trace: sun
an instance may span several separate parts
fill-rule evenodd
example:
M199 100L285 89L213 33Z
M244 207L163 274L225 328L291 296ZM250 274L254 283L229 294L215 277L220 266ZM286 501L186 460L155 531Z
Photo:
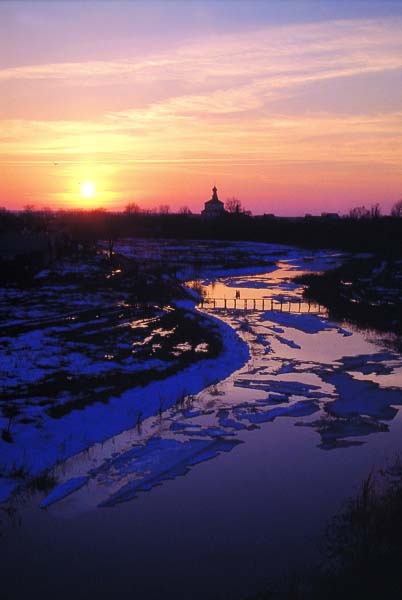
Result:
M92 181L86 181L81 184L81 195L85 198L90 198L94 197L95 193L95 187Z

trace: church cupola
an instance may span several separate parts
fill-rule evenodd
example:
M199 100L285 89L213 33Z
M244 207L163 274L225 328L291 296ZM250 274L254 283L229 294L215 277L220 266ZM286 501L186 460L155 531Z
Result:
M205 207L201 214L205 217L219 217L225 215L227 211L225 210L223 202L219 200L217 192L217 188L215 185L212 189L213 194L211 199L205 203Z

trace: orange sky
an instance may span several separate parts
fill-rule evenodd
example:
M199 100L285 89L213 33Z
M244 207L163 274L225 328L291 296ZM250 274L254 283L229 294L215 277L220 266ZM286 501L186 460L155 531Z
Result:
M268 13L262 18L248 14L248 21L221 16L216 25L213 20L214 3L198 3L197 28L193 23L193 12L186 14L183 3L171 4L168 23L163 20L166 4L154 4L150 13L142 3L122 3L119 14L112 17L109 3L60 4L24 3L0 4L0 205L15 209L31 203L39 207L99 207L120 209L133 200L145 209L168 203L173 211L185 205L199 213L215 182L222 201L236 195L251 212L289 215L330 211L346 212L352 206L379 202L386 213L401 194L402 119L401 96L402 16L353 16L309 21L308 10L298 22L284 16L279 23ZM95 197L85 199L79 191L84 180L95 183Z

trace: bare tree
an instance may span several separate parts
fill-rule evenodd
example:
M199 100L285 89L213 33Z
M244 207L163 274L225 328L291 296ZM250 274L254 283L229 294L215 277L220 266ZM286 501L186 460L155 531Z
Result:
M402 199L401 199L394 204L391 209L391 216L397 218L402 218Z
M28 230L32 230L36 228L37 218L36 212L36 208L34 204L26 204L23 208L22 216L23 216L24 229Z
M179 214L184 215L191 215L192 213L188 206L182 206L179 210Z
M241 202L238 198L234 197L230 198L228 198L225 203L225 207L228 212L234 214L238 214L244 212Z
M170 210L170 206L166 204L161 204L163 205L159 205L158 210L159 214L164 215L165 215L169 214Z
M367 218L370 216L370 212L364 205L362 206L351 208L348 214L349 218L357 220Z
M381 215L381 211L379 203L377 203L370 206L370 218L379 218Z
M358 220L365 219L376 219L381 217L381 209L379 203L374 204L368 209L364 206L355 207L350 210L347 216L352 219Z
M140 207L137 203L133 202L129 202L125 207L125 212L127 215L131 215L138 214L141 212L141 208Z

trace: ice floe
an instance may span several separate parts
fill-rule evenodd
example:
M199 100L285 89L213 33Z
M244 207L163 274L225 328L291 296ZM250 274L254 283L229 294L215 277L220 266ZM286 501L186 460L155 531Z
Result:
M78 490L87 483L89 477L85 476L77 477L69 480L60 485L56 486L52 491L40 504L40 508L46 508L52 504L61 500L70 495Z
M194 465L216 457L220 452L227 452L239 444L240 440L230 440L219 438L212 440L206 440L194 439L181 442L177 440L157 438L152 438L143 446L136 447L105 464L91 475L107 475L109 470L113 470L113 476L116 481L116 476L122 480L134 474L135 478L122 486L119 490L101 502L100 506L109 507L135 498L139 492L149 491L154 487L161 484L164 480L171 479L184 474Z
M220 330L225 349L217 360L204 360L162 381L152 381L143 388L130 390L111 396L107 404L96 403L82 411L75 411L58 420L44 419L40 429L30 428L18 430L18 446L0 442L10 463L27 456L27 466L33 475L63 459L93 446L100 447L97 467L81 456L79 474L64 473L62 482L42 502L41 507L48 507L74 494L84 494L88 485L95 485L101 506L110 506L130 500L167 480L185 474L192 466L231 450L247 438L251 429L276 426L275 420L282 416L292 423L315 430L318 447L323 450L359 446L373 434L386 433L402 402L402 387L389 387L358 379L358 375L387 377L402 361L395 353L380 351L374 344L364 343L347 325L332 323L321 316L266 310L245 315L240 313L208 315L209 322ZM176 257L187 248L197 259L203 251L203 265L198 274L206 282L221 274L233 295L233 286L269 295L271 285L275 285L275 293L284 299L289 289L297 297L302 297L299 287L286 278L303 270L321 270L333 265L341 256L323 252L306 257L305 252L289 247L243 244L242 252L253 253L256 262L265 260L265 267L255 265L241 272L229 266L220 269L214 251L222 258L228 253L227 245L201 243L197 246L163 241L160 245L150 242L155 257L167 252ZM102 451L103 441L123 431L138 428L135 445L131 439L116 452ZM115 362L107 350L108 358L98 362L86 360L78 352L67 360L78 369L105 368ZM41 352L40 340L28 336L17 341ZM194 300L177 300L176 308L194 311ZM3 477L3 498L11 492L12 484ZM45 370L47 356L38 358L36 368ZM271 263L275 260L282 271L277 280ZM125 253L133 252L133 244L126 242ZM133 320L133 328L141 327L141 319ZM124 365L129 369L136 369L129 359ZM328 356L323 353L323 346L332 348ZM147 244L140 242L139 247L146 254ZM132 327L127 319L120 326ZM359 354L350 355L356 348L361 348ZM183 277L189 275L189 270L183 269ZM122 339L122 350L129 348ZM159 329L158 335L163 337L165 330ZM176 351L185 347L178 343ZM184 404L177 403L182 396ZM32 378L41 374L33 372Z

